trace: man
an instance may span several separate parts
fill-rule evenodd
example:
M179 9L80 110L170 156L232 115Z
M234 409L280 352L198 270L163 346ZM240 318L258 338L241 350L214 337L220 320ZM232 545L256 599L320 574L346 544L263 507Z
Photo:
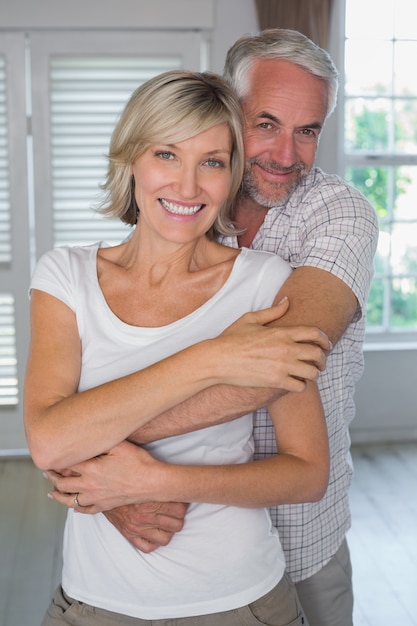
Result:
M247 163L242 192L234 214L237 225L248 229L239 239L239 244L276 252L297 268L287 283L285 291L293 307L281 322L316 324L326 332L335 346L327 361L326 371L320 375L319 385L327 422L331 454L331 477L326 495L320 503L275 507L271 512L285 550L288 570L295 583L310 626L352 625L353 600L350 561L345 536L350 524L348 493L352 472L350 456L348 426L354 415L353 393L355 384L362 371L362 344L364 329L364 311L372 273L372 262L377 240L377 227L373 210L360 194L335 177L327 175L313 167L320 133L327 117L334 108L337 89L337 71L328 55L299 33L277 29L262 33L257 37L242 37L228 52L225 69L226 76L239 95L245 114L245 150ZM266 414L260 409L255 422L256 454L258 458L275 452Z
M364 311L372 274L372 262L377 240L377 226L374 211L361 194L336 177L325 174L313 166L320 134L327 117L335 106L338 79L336 70L328 54L298 32L273 28L253 37L245 36L234 44L227 54L225 74L239 96L245 114L245 147L247 162L242 190L235 209L235 221L244 231L237 240L225 239L225 243L266 250L281 255L296 269L287 281L278 297L289 296L290 308L278 323L283 326L316 325L328 335L334 346L319 383L328 429L331 457L330 482L325 496L319 503L273 507L271 516L278 529L286 555L287 569L295 583L310 626L347 626L352 624L353 601L350 560L345 538L350 522L348 491L352 475L348 427L354 416L353 392L355 383L362 372L362 345L364 330ZM182 404L136 433L136 442L142 443L209 424L212 417L229 419L266 404L274 395L275 391L214 387ZM169 540L173 533L181 529L186 507L178 503L140 505L107 512L107 516L124 535L141 549L149 551ZM257 459L276 454L272 425L264 409L256 412L254 432Z

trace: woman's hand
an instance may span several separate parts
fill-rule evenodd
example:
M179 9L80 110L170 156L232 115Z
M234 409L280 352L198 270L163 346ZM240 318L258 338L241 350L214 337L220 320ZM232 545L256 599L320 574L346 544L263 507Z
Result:
M158 479L159 475L158 468L163 464L153 458L148 452L134 444L124 441L112 449L107 453L76 465L59 473L51 470L44 472L45 477L52 482L54 489L47 495L58 502L83 513L92 514L109 510L133 503L148 502L153 499L150 493L150 489L159 490Z
M320 372L325 368L326 354L332 347L328 338L319 328L306 326L282 327L271 326L272 323L283 315L283 304L270 308L245 314L225 330L216 340L223 342L222 357L219 361L219 382L242 386L279 388L289 391L303 391L307 380L316 380Z

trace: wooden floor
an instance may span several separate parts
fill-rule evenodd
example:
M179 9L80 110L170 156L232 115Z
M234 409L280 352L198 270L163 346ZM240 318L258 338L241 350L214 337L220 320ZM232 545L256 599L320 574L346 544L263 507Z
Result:
M355 477L351 492L353 524L348 536L354 571L355 605L355 626L417 626L416 610L417 580L417 444L397 445L353 448ZM47 497L48 484L39 471L35 469L29 460L0 460L0 626L39 626L53 591L60 578L62 528L66 511Z

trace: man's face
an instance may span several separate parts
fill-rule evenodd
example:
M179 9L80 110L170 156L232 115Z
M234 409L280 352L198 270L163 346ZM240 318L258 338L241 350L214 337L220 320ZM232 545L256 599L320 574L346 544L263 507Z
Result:
M246 166L242 189L244 194L263 207L269 208L284 203L293 190L313 166L320 133L324 123L327 107L327 88L324 81L310 74L299 67L287 61L270 59L257 61L251 70L249 91L242 101L245 118L245 144Z

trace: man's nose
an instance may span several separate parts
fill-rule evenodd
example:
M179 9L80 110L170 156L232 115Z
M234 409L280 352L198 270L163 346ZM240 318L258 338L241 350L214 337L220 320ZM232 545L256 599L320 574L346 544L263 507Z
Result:
M276 162L285 167L290 167L297 161L296 150L296 143L292 133L279 133L274 139L271 156Z

